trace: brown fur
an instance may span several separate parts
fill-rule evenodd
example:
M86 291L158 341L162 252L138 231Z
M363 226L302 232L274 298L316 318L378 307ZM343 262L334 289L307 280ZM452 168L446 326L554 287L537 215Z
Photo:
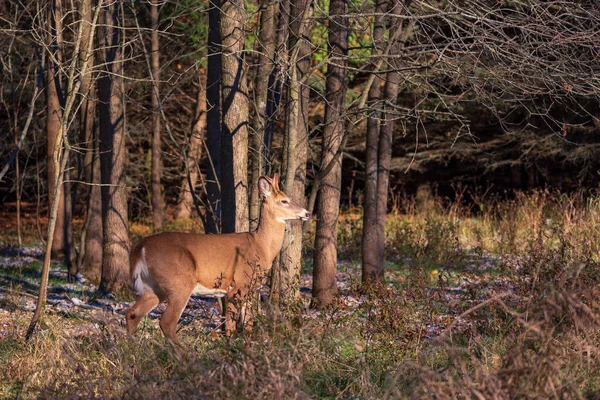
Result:
M168 341L176 350L179 358L182 352L175 335L177 322L187 303L190 296L198 284L209 290L218 289L227 299L226 330L228 334L235 328L235 320L239 313L243 314L244 310L240 310L230 301L236 297L244 300L254 279L260 279L271 267L274 259L282 247L286 219L305 219L309 217L309 212L293 202L289 197L279 190L277 174L273 179L261 177L259 181L259 189L264 200L261 206L261 214L258 228L253 232L213 235L198 235L186 233L162 233L145 238L133 248L130 258L130 274L132 278L132 286L142 288L138 301L127 311L127 330L130 334L134 332L142 318L160 302L167 301L167 308L160 321L160 326ZM147 269L147 276L143 267L144 263Z

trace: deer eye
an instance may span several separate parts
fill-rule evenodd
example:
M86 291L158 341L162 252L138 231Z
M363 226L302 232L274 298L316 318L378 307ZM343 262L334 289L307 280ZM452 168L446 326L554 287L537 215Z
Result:
M290 203L289 202L287 199L283 199L282 201L281 199L281 203L286 205Z

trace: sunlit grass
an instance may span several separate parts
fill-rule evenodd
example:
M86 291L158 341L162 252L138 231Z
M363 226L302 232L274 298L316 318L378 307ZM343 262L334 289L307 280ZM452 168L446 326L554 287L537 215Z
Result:
M339 231L340 275L345 284L340 301L332 310L318 314L299 306L257 317L251 330L228 338L194 321L180 325L179 338L188 352L182 364L176 363L155 319L145 319L134 337L125 337L122 314L80 309L62 313L49 307L38 334L31 344L22 340L31 315L18 294L3 290L0 296L0 397L45 398L79 397L134 398L439 398L598 398L600 394L600 304L600 201L580 194L564 195L541 191L528 194L516 194L511 200L479 199L477 208L429 196L403 199L388 217L386 227L386 284L364 294L360 287L360 249L362 214L358 209L342 213ZM4 274L34 280L40 263L3 269ZM133 239L150 234L150 228L139 222L132 225ZM196 230L197 224L168 224L164 230ZM309 273L312 265L308 256L302 271Z

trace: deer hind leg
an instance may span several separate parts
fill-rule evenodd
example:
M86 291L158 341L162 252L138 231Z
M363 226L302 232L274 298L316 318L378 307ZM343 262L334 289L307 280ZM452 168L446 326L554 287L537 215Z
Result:
M181 362L183 355L183 349L177 340L176 335L177 324L186 305L191 294L191 291L186 291L187 294L173 294L169 296L167 307L161 319L159 324L168 342L174 349L176 358Z
M157 295L150 290L146 290L142 295L131 308L127 311L126 316L127 333L131 335L135 331L139 324L142 318L158 305L159 299Z

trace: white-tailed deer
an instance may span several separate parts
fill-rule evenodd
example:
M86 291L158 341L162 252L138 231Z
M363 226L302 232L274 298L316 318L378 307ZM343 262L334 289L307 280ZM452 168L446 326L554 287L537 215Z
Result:
M147 237L133 248L130 258L130 270L132 285L139 298L126 314L127 331L130 335L135 331L141 319L162 301L167 301L167 307L160 321L160 328L180 359L182 350L176 339L176 326L189 298L193 294L227 298L226 329L228 334L234 329L238 310L231 300L235 297L246 298L253 280L270 270L274 259L282 248L286 220L307 220L310 216L309 212L295 203L279 189L278 176L276 173L273 178L261 177L257 183L262 200L259 223L255 232L207 235L198 235L186 233L163 233Z

